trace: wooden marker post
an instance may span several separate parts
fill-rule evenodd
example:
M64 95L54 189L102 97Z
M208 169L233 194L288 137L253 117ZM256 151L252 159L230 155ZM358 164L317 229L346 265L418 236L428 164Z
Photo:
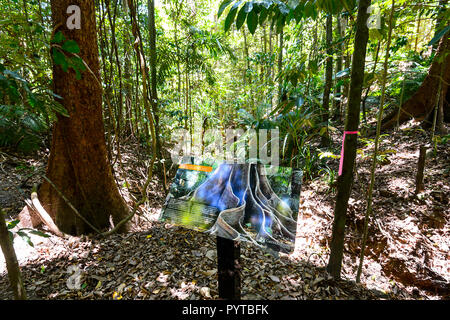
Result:
M217 245L218 277L219 298L227 300L240 300L241 296L240 273L240 267L239 263L240 255L240 244L232 240L217 236Z
M423 179L424 181L424 172L426 157L426 153L427 149L425 145L420 147L420 152L419 156L417 173L416 178L416 188L415 193L417 194L424 190L425 189Z

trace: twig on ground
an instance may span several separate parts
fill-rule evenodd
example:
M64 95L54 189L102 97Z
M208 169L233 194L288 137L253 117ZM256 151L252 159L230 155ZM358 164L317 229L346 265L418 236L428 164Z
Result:
M77 216L93 229L95 231L100 234L101 234L101 231L99 230L88 221L85 217L81 215L78 211L71 203L62 193L56 186L53 182L44 175L43 176L43 177L55 190L59 195L74 212Z

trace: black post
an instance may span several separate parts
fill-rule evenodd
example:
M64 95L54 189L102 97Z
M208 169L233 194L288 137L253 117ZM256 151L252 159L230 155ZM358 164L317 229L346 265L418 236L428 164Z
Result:
M218 280L219 298L229 300L240 300L240 267L239 263L240 253L240 247L239 243L229 239L224 238L217 236L217 250L218 272Z

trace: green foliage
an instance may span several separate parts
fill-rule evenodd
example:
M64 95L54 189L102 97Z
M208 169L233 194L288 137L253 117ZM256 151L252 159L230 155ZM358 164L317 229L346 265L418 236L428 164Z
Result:
M439 41L440 41L442 37L450 31L450 25L448 25L448 26L444 28L434 36L432 40L428 43L428 46L432 46L433 45Z
M337 179L337 172L328 166L326 164L324 168L320 169L318 174L322 176L322 179L326 181L326 182L331 188L331 190L329 191L333 192L335 188L335 184Z
M0 105L0 147L11 147L21 152L27 153L35 151L41 146L41 139L40 134L44 133L46 129L45 125L39 118L32 114L28 114L25 109L17 106Z
M373 151L375 140L376 139L370 138L360 138L360 142L364 144L365 144L365 148L363 148L357 149L357 154L362 157L361 158L362 160L371 159L373 158ZM385 164L390 163L389 156L397 153L397 151L393 149L381 149L381 147L378 151L377 158L377 162L381 164ZM387 133L386 134L380 135L380 142L388 137Z
M437 135L435 136L437 144L445 145L446 144L450 142L450 134L446 134L448 135L442 136Z
M0 11L0 64L0 146L14 149L23 152L32 152L38 149L46 139L45 136L49 133L52 122L56 120L57 115L68 116L67 112L55 99L62 99L51 91L52 86L51 79L51 45L49 37L51 33L51 26L47 23L51 14L49 5L39 6L40 2L32 1L0 1L1 10ZM77 51L73 43L69 42L65 48L71 51ZM55 38L60 44L64 40L61 33Z
M50 96L56 96L48 90L39 87L31 89L32 85L16 72L7 69L0 63L0 102L2 101L6 104L0 104L0 147L10 147L22 152L27 153L35 151L41 146L42 136L49 129L44 119L54 115L55 111L67 117L67 111L59 104L53 101L48 102Z
M343 10L350 12L356 7L356 0L340 0L342 1L326 0L311 1L305 0L292 0L287 3L277 0L263 0L239 1L227 1L222 2L218 11L218 18L222 15L226 8L233 4L229 10L224 22L224 30L228 31L233 23L236 22L236 27L238 31L247 20L247 26L251 34L254 34L258 25L263 25L266 20L270 20L272 25L276 27L277 32L280 32L282 28L293 20L298 23L301 19L312 18L317 18L320 11L333 14L337 14Z
M67 72L70 67L75 71L77 80L81 80L82 77L81 72L85 71L86 67L83 61L77 54L80 53L80 49L77 43L73 40L67 40L64 36L60 30L55 35L52 40L52 52L53 62L57 65L61 66L64 72Z
M13 229L19 224L20 220L17 220L19 219L7 222L7 226L8 232L11 242L15 241L14 240L14 233L21 237L23 240L31 246L34 247L34 245L30 238L29 234L37 235L38 236L47 238L51 236L43 232L29 228L21 228L15 231L9 231Z

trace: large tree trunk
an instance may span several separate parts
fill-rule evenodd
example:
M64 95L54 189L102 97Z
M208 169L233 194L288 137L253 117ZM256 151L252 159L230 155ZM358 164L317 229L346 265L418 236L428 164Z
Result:
M357 135L350 133L344 143L344 152L343 169L342 174L338 179L338 188L335 205L331 244L329 249L331 250L327 270L334 278L340 278L343 254L348 203L353 182L354 170L354 165L356 157L357 141ZM369 31L366 22L369 17L367 12L372 0L360 0L356 25L355 41L351 72L351 78L349 94L348 109L345 127L345 131L358 131L360 115L360 106L364 80L364 75L366 52L369 35Z
M64 72L60 66L53 65L54 92L64 98L58 100L66 109L71 117L66 118L59 116L54 128L49 161L46 175L90 223L100 230L110 228L110 215L116 224L128 215L128 209L118 190L113 177L110 165L107 160L107 154L102 116L102 90L99 83L100 78L94 2L90 0L52 0L51 4L53 24L56 32L61 31L66 38L77 42L81 51L79 55L86 63L92 72L87 70L83 72L81 80L77 80L73 71ZM73 211L48 182L44 182L40 189L39 194L44 207L55 220L59 228L66 233L76 235L89 233L93 230L83 221L75 215ZM69 30L66 26L67 16L66 11L69 5L78 5L81 10L81 29Z
M397 108L383 120L382 129L389 129L393 127L398 123L401 124L413 117L419 121L426 119L434 109L438 103L438 97L439 83L442 79L441 88L443 97L446 97L443 108L446 115L446 121L450 115L449 104L448 84L450 83L450 54L448 53L450 49L450 42L449 37L450 33L448 33L441 39L437 53L428 73L421 86L413 96L402 105L400 110Z

